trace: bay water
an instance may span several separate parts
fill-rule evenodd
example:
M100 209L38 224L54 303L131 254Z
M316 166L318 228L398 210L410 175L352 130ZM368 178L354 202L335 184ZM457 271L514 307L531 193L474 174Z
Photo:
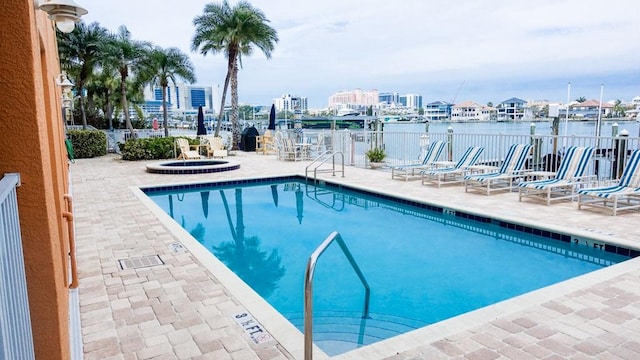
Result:
M551 121L537 122L520 121L518 122L432 122L428 123L429 132L434 133L446 133L448 128L451 127L455 133L464 134L495 134L526 135L530 134L531 123L536 127L536 134L543 135L550 135L552 131L551 126ZM592 136L596 135L597 122L592 120L588 121L570 121L566 122L561 118L559 126L559 135ZM633 121L623 121L601 120L601 136L606 137L611 136L614 123L618 123L618 131L627 130L630 137L634 137L638 136L639 132L640 123ZM384 131L397 132L425 132L426 123L411 123L395 122L395 123L384 123Z

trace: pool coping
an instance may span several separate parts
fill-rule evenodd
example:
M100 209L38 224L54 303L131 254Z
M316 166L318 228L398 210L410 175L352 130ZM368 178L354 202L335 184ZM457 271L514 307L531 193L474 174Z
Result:
M241 163L237 161L231 160L199 159L201 160L173 160L150 163L146 165L146 171L150 173L161 174L182 174L187 175L192 174L211 173L236 170L240 168ZM165 164L169 164L179 162L191 163L202 162L207 162L205 161L214 162L218 162L215 164L203 165L184 167L186 166L171 166Z
M640 268L640 259L636 258L533 291L463 314L357 349L331 357L314 345L314 357L321 359L383 359L414 348L419 344L442 338L446 336L490 322L496 319L567 294ZM159 189L180 186L191 189L213 185L261 182L268 180L293 178L304 181L305 177L299 174L277 176L249 177L235 180L183 182L166 185L131 186L130 188L139 200L157 216L162 222L183 244L229 291L273 336L294 358L303 358L304 350L303 334L222 263L216 258L148 197L142 189ZM508 217L493 214L493 219L560 233L569 233L617 246L638 250L638 244L606 234L595 233L580 229L542 224L531 221L524 222ZM483 217L471 209L458 206L442 205L437 202L426 202L413 199L391 192L379 190L374 193L407 201L440 207ZM328 180L322 181L371 194L372 190L352 184L347 185Z

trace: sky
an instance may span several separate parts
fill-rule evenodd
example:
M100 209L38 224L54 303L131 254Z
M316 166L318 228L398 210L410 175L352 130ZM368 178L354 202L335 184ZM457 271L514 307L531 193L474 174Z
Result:
M359 89L422 95L424 103L441 100L456 103L471 100L481 104L498 103L514 97L526 100L546 100L564 103L582 97L606 101L618 99L627 102L640 94L640 21L636 0L539 0L535 1L515 0L398 0L252 0L252 6L261 10L277 33L279 40L269 60L257 47L252 55L243 57L239 77L239 103L265 106L284 94L307 97L310 108L325 108L331 95L338 91ZM113 33L124 24L135 40L149 41L164 48L177 47L189 56L195 68L198 85L214 86L214 97L218 87L223 88L227 64L223 54L204 54L190 49L195 30L192 19L202 14L205 4L218 1L192 0L170 1L111 0L107 1L75 0L90 12L82 18L87 23L97 22Z

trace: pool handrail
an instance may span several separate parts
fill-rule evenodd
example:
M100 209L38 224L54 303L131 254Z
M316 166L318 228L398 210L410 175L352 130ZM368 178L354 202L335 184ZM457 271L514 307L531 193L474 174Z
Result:
M317 176L318 172L332 172L332 175L335 176L337 171L338 172L342 173L342 177L344 177L344 154L340 151L326 150L315 158L305 169L305 180L308 180L309 167L316 165L313 169L313 175L314 185L317 180ZM318 170L319 167L326 163L330 159L332 159L332 168L330 169ZM340 155L341 159L341 170L336 170L335 159L336 155Z
M350 264L361 281L365 289L365 299L363 313L363 318L367 318L369 315L370 289L369 285L360 269L354 259L342 237L337 231L333 231L314 251L309 258L305 272L304 295L304 360L312 360L313 352L313 277L317 260L334 240L338 243Z

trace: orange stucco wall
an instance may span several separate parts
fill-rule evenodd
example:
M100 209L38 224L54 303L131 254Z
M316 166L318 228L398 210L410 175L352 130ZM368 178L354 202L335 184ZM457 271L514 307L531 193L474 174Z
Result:
M68 285L67 258L69 243L66 220L61 216L65 208L64 194L68 192L68 166L64 144L64 131L61 113L60 90L55 81L56 77L60 72L54 26L43 11L37 10L33 0L3 1L3 14L0 18L0 83L2 90L0 97L0 174L15 172L20 174L21 184L17 191L31 316L36 359L69 359Z

